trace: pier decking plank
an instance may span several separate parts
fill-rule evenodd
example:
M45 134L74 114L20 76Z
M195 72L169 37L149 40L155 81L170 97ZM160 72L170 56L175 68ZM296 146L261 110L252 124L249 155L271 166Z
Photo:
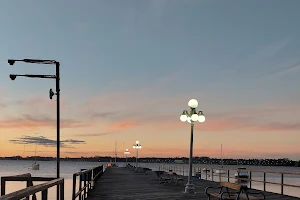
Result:
M208 199L205 193L205 188L208 186L218 186L217 182L208 181L204 180L198 180L194 181L196 189L196 194L192 195L183 193L185 186L173 186L168 184L164 185L159 184L159 182L155 174L150 172L150 173L146 175L141 173L135 173L131 170L127 168L107 168L102 177L98 180L94 189L89 195L88 200L97 200L99 199L104 200L108 199L113 200L154 200L159 199L163 200L170 199L179 200L183 199L198 200L206 200ZM300 198L286 196L268 192L264 192L266 199L275 200L299 200ZM187 179L183 182L186 183Z

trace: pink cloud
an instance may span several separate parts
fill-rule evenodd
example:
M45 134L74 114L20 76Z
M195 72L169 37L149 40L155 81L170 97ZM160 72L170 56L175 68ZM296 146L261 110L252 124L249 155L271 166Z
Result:
M129 129L138 125L139 124L135 121L131 120L123 120L125 121L115 122L109 123L105 125L106 130L117 131L121 131Z
M45 117L35 117L28 115L24 115L21 117L9 117L5 119L0 121L0 125L1 129L13 129L34 128L41 128L45 127L50 128L56 128L56 119L49 118ZM71 119L61 119L61 128L70 128L81 127L90 126L87 123Z

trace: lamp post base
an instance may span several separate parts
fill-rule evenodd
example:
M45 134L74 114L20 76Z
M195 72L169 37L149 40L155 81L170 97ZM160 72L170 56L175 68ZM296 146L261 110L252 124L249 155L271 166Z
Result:
M191 182L189 182L186 184L185 191L184 193L195 194L195 188L193 183Z

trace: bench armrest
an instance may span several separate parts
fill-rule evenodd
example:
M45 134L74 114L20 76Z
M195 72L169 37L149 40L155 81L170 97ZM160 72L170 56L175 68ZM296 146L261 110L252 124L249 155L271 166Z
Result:
M230 195L231 197L231 195L234 196L238 195L240 193L238 192L229 192L225 191L227 192L222 192L220 195L220 199L223 200L223 195L226 194Z
M265 194L262 192L257 192L247 191L247 194L250 195L262 195L263 197L264 200L265 198Z
M211 189L216 189L214 190L219 189L220 189L219 193L221 193L222 186L221 188L221 186L217 187L215 187L209 186L205 188L205 192L208 196L208 190Z

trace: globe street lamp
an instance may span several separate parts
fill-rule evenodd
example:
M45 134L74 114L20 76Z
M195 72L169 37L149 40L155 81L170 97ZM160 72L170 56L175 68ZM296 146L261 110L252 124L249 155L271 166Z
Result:
M192 179L192 171L193 153L193 136L194 122L201 122L201 123L205 121L205 117L202 111L200 111L197 113L196 109L198 105L198 101L196 99L191 99L188 103L189 108L190 106L190 112L189 112L186 110L185 109L180 117L180 119L182 122L186 122L186 121L191 124L191 133L190 148L189 167L189 171L188 182L186 185L185 189L185 193L195 193L195 188Z
M141 143L140 145L139 141L135 141L137 142L134 144L133 143L133 148L136 149L136 169L138 166L138 150L142 148Z
M124 152L124 153L126 156L126 167L127 165L127 155L131 154L130 153L128 149L127 148Z

